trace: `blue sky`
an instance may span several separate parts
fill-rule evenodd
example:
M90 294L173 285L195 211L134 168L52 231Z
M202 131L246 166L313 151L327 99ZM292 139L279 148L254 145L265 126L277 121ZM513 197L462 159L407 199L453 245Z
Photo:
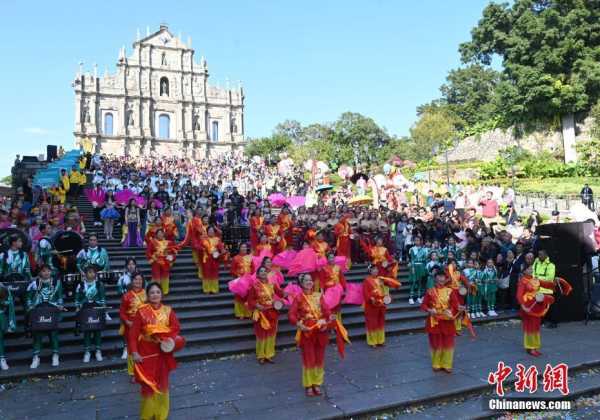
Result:
M333 121L344 111L359 112L371 117L393 134L405 135L414 121L416 106L439 96L439 89L449 70L459 65L458 44L469 39L469 32L479 19L488 0L437 0L311 1L153 1L29 1L3 0L3 39L0 43L0 124L2 128L0 163L0 176L8 175L15 155L44 153L46 144L62 144L69 150L73 145L74 105L71 84L81 59L89 71L96 62L101 75L106 67L114 73L119 48L125 45L129 54L138 27L144 37L148 25L153 33L162 21L167 22L172 33L191 37L198 62L203 54L207 59L212 83L242 80L246 94L246 135L252 137L270 134L276 124L286 119L296 119L304 123Z

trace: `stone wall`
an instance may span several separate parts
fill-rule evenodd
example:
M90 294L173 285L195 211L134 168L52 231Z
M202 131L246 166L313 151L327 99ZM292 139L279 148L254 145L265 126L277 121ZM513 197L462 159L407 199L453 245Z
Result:
M505 130L497 129L478 136L474 136L468 137L461 141L457 147L448 152L448 159L452 162L477 161L492 161L498 156L500 151L514 145L518 145L530 152L534 154L544 151L556 154L562 154L563 150L562 139L562 135L560 131L537 131L519 139L515 138L511 130L503 131ZM591 121L589 118L584 121L577 124L576 131L576 141L579 142L589 140L589 130ZM445 162L445 155L441 155L435 159L440 163Z

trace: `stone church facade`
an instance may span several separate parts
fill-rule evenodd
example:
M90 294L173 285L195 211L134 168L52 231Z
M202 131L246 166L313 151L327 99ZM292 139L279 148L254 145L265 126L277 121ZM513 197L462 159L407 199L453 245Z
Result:
M191 40L186 44L178 37L173 36L166 25L161 25L160 30L133 43L133 53L127 58L124 47L120 50L116 74L99 76L95 67L92 74L83 72L82 64L73 84L75 95L75 139L78 146L91 149L97 153L140 156L149 155L177 155L198 159L244 148L244 94L241 85L236 88L211 86L208 82L209 75L206 60L202 57L198 65L194 60L194 51L191 47Z

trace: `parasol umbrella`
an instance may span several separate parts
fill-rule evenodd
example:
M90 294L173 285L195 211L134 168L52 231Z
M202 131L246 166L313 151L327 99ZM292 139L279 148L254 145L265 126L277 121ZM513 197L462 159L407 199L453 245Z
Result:
M381 174L378 174L374 176L374 181L378 188L380 188L384 187L387 183L387 179L385 175Z
M349 200L348 204L352 206L358 206L362 205L371 204L373 200L372 197L364 195L360 195L362 196L356 196Z
M286 203L293 209L296 209L305 205L306 201L306 197L304 196L291 196L286 199Z
M338 174L342 179L346 179L352 176L354 173L353 169L349 166L344 164L345 165L341 165L338 169Z
M287 176L291 171L293 168L293 162L292 160L288 158L288 159L281 160L277 165L279 175L283 176Z
M394 156L391 160L391 164L395 166L403 166L404 162L400 157L396 156Z
M321 192L331 190L333 189L333 185L327 184L321 184L323 185L319 185L316 189L317 192Z
M330 168L329 167L326 163L322 161L318 161L317 164L317 168L322 174L329 172Z
M363 179L366 181L368 180L368 176L365 174L361 172L358 172L353 175L352 175L350 179L352 183L356 184L357 183L359 179Z
M282 207L286 202L286 198L283 194L279 193L273 193L268 196L268 199L271 204L272 205L276 207Z
M304 162L304 169L308 171L311 171L313 166L313 161L314 160L310 159Z

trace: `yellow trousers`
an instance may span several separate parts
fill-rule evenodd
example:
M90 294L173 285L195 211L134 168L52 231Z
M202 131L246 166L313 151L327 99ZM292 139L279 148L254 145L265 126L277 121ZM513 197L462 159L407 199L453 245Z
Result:
M369 346L385 344L385 332L384 328L379 330L375 330L367 331L366 335L367 339L367 343Z
M272 359L275 355L275 346L276 336L272 336L264 339L256 339L256 353L257 359Z
M218 279L202 279L202 283L203 293L207 294L211 293L215 293L215 294L219 293L219 283Z
M308 368L302 367L302 379L303 387L307 388L313 386L322 386L324 379L324 367L318 367Z
M167 420L169 415L169 391L164 393L156 393L149 397L142 396L140 411L140 420Z

